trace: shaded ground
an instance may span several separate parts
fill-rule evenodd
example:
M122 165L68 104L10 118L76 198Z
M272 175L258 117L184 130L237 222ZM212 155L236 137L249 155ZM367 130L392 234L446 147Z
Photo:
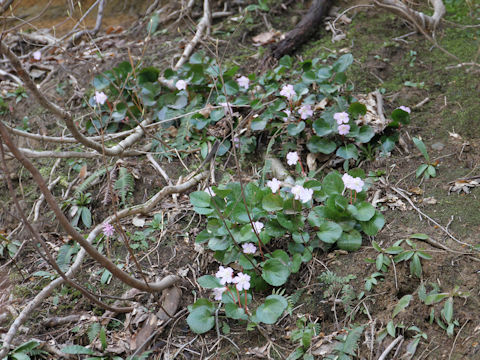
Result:
M358 93L367 93L383 87L386 113L402 104L412 108L412 123L401 131L407 146L393 151L389 158L372 158L363 165L366 169L385 171L388 183L412 192L415 205L449 230L461 241L473 245L479 245L480 235L478 189L474 188L470 194L449 194L450 182L462 177L478 175L480 127L479 68L460 67L446 68L459 63L446 56L418 33L401 39L394 39L411 31L409 26L392 15L368 8L347 13L352 19L351 24L337 24L337 28L347 34L345 39L332 44L331 33L323 30L297 53L298 59L318 57L326 59L333 52L351 52L356 60L348 74ZM395 324L418 327L429 336L420 343L415 359L453 359L480 359L479 262L469 257L440 250L425 242L417 241L418 247L427 249L434 259L422 261L423 275L421 280L411 276L407 262L403 262L391 269L368 296L359 301L358 296L364 290L365 278L375 272L375 265L364 261L377 256L368 239L364 239L364 247L356 253L316 253L314 261L289 282L287 293L300 295L293 316L287 316L275 326L266 326L264 331L277 348L270 353L274 359L286 355L297 346L289 340L289 332L295 328L296 316L302 314L312 321L318 321L323 335L357 324L365 324L372 318L378 332L392 319L392 311L399 299L408 294L417 293L422 282L430 292L437 285L441 292L450 292L457 285L469 296L466 300L457 296L454 300L455 335L450 337L435 322L429 323L430 308L414 298L407 310L395 317ZM188 306L203 290L195 284L197 274L211 273L217 266L210 254L193 251L195 234L203 228L202 219L190 216L188 197L180 196L178 209L172 210L173 204L165 203L162 212L171 225L163 232L156 232L151 242L158 241L158 247L143 261L154 272L163 269L176 273L179 269L187 276L181 285L183 292L180 308ZM185 316L177 322L156 338L153 347L157 353L168 352L172 355L179 349L178 358L237 358L250 359L254 348L261 352L267 341L259 331L245 331L245 324L229 321L229 337L238 347L223 339L216 348L217 334L213 331L195 340L185 321ZM447 20L457 23L445 22L436 35L440 44L466 62L478 60L480 28L463 26L478 22L480 15L480 4L452 0L447 2ZM250 37L264 31L263 17L258 14L243 23L228 19L216 22L211 35L222 39L219 54L226 50L225 63L241 64L245 71L255 71L265 50L252 47ZM59 344L72 340L81 345L89 345L85 323L74 332L71 327L59 327L53 332L46 332L39 324L43 318L87 311L100 316L100 311L85 303L77 293L62 289L31 318L29 333L20 335L22 339L54 337ZM405 208L384 205L387 224L375 240L384 248L415 233L425 233L438 242L458 251L466 250L435 225L423 218L404 200ZM101 51L115 51L113 63L104 60L94 72L86 61L80 66L77 58L66 61L51 80L50 95L59 99L73 95L73 87L66 82L70 70L85 88L95 73L111 67L127 56L126 45L134 56L139 56L144 49L138 38L127 38L123 42L101 43ZM8 269L12 294L11 303L20 306L45 284L47 280L31 279L32 272L47 268L45 264L39 266L32 249L27 247L14 266ZM167 33L158 35L146 49L145 61L160 66L171 66L172 57L185 42L185 33L171 28ZM422 160L409 138L421 135L431 156L439 161L438 177L420 182L414 173ZM141 178L136 184L134 196L136 201L146 198L165 183L146 164L133 162L131 166L139 171ZM15 109L18 120L28 115L30 129L55 129L55 122L29 98L21 101L24 107ZM267 17L275 29L285 31L293 27L300 14L300 4L285 11L281 9ZM64 241L46 208L42 221L42 232L58 247ZM9 200L3 185L1 199L5 206L2 210L0 228L5 235L16 226L16 218L8 215ZM340 277L355 275L347 291L337 284L317 280L326 267ZM26 176L21 188L27 204L39 195ZM130 333L122 325L109 326L109 336L128 337ZM179 162L164 167L173 179L185 172ZM96 198L93 216L99 219L107 211ZM393 338L388 338L381 344L374 347L373 358L377 358ZM359 357L371 358L362 336ZM53 160L43 160L38 162L47 176ZM113 254L126 256L120 244L111 244ZM259 164L256 158L247 158L244 170ZM383 195L395 194L388 186L379 186ZM86 271L83 280L98 279L102 274L89 275ZM416 334L411 331L403 331L407 343ZM65 95L58 94L54 86L63 83ZM434 197L436 204L424 204L423 199ZM112 280L118 295L122 294L123 288ZM186 166L198 163L198 158L191 158ZM314 339L314 345L323 339L321 334ZM99 185L91 190L97 196ZM442 303L434 307L440 313ZM334 293L325 296L327 289Z

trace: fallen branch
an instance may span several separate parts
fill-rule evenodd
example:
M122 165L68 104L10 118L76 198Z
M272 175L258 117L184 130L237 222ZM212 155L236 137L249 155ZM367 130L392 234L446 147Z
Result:
M204 0L203 12L203 16L198 24L196 33L192 39L185 48L183 53L178 61L174 67L175 70L179 69L187 60L202 37L205 31L208 35L211 24L212 14L210 6L209 0Z
M400 335L395 339L394 339L381 355L378 359L379 360L385 360L387 356L400 341L403 340L403 336L401 335Z
M275 59L279 59L285 55L292 53L296 49L305 42L317 31L322 20L327 14L332 2L331 0L315 0L306 13L306 14L296 26L296 27L285 35L285 38L273 46L271 53Z
M98 8L96 22L94 29L90 30L82 30L72 35L66 48L70 48L73 44L84 36L88 35L92 37L96 35L100 29L102 23L105 0L97 0L86 12L78 22L72 30L75 30L92 9L98 4Z

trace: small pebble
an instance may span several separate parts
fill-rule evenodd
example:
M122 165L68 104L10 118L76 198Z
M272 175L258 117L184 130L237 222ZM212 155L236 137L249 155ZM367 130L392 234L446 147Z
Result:
M432 149L439 151L443 150L445 146L444 144L440 142L437 142L431 145Z

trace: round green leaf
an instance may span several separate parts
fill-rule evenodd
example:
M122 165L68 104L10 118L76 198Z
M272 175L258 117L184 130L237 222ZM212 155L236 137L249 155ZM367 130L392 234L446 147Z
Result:
M205 306L201 306L192 310L187 318L187 322L191 330L196 333L199 334L205 333L214 327L215 321L214 316L211 314L213 313L209 308Z
M216 251L222 251L227 249L230 245L230 241L228 237L219 238L217 237L211 237L208 243L208 246L211 250Z
M301 121L298 123L292 123L287 126L287 131L288 135L293 136L295 136L301 133L305 128L305 122Z
M337 245L340 249L348 251L354 251L358 250L361 246L362 242L362 238L360 233L356 230L351 230L350 232L346 232L342 233L341 237L337 240Z
M200 207L209 207L210 205L210 199L211 197L207 192L203 191L195 191L190 194L190 201L193 206Z
M359 102L355 102L351 104L348 110L349 114L354 118L358 117L360 115L365 115L367 111L367 109L365 105Z
M353 58L352 54L343 54L333 65L333 70L337 72L343 72L347 70L349 66L353 63Z
M307 219L310 225L316 227L318 227L325 222L325 218L324 207L322 206L317 206L312 209L312 210L309 214Z
M330 196L336 194L340 194L343 192L344 188L344 184L342 178L338 173L334 172L332 172L327 175L324 179L322 184L322 188L326 194Z
M220 283L220 281L217 277L210 275L205 275L197 279L198 284L204 288L210 289L223 287L222 286Z
M382 229L385 224L385 220L383 215L380 212L376 211L374 216L367 222L362 222L361 225L362 229L367 235L372 236L377 235L378 231Z
M326 154L330 154L331 153L335 150L337 146L335 142L327 140L319 136L313 135L309 140L307 144L307 148L308 148L310 152L314 153L318 153L318 152Z
M355 145L351 144L348 144L348 145L337 148L336 155L347 160L350 159L358 159L358 151Z
M248 315L246 315L244 309L240 307L235 303L229 303L225 304L225 315L229 318L237 320L242 319L242 320L246 320L248 319Z
M280 286L284 284L287 280L290 274L290 272L286 264L278 258L272 258L274 259L269 259L265 262L263 266L262 277L265 281L271 285L276 286Z
M342 230L341 226L336 223L331 221L327 221L320 225L319 230L318 232L317 230L317 235L321 241L332 244L336 242L340 237L342 234Z
M313 128L317 136L323 137L332 133L333 131L331 124L330 124L322 118L318 118L313 124Z
M375 213L375 208L369 203L364 201L354 205L357 211L353 214L352 214L354 218L360 221L368 221L374 217Z
M369 126L367 125L363 125L365 126L360 127L358 135L355 136L355 138L358 142L362 143L366 143L368 142L374 137L375 133L373 129Z
M265 302L257 308L256 313L256 318L261 322L268 324L274 324L280 317L283 313L286 308L287 308L288 304L287 300L283 296L277 295L269 295L265 300Z

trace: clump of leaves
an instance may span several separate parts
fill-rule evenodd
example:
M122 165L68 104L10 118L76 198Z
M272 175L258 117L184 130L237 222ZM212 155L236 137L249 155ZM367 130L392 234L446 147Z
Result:
M419 138L412 138L415 145L421 153L425 160L425 162L418 167L416 171L416 177L418 178L422 176L426 179L436 176L436 169L437 163L431 163L430 158L425 145L423 141Z

